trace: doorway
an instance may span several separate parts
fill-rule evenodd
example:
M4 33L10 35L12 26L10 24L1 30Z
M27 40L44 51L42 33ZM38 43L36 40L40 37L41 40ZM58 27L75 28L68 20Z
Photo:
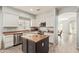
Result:
M58 46L57 46L57 52L77 52L77 50L76 50L76 13L75 12L66 12L66 13L59 14L59 16L58 16L58 33L61 33L61 35L58 35ZM62 32L62 33L61 32Z

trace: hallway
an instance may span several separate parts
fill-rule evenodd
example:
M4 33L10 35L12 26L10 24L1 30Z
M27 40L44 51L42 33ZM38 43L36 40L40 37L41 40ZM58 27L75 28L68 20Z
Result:
M53 52L58 53L78 53L79 52L76 48L76 38L75 34L70 34L69 37L69 39L63 40L65 39L60 39L60 37L58 37L58 45L57 46L53 48Z

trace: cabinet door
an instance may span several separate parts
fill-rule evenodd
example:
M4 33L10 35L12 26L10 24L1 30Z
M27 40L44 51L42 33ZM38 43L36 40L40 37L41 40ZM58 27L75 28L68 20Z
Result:
M0 48L1 50L1 45L2 39L0 36Z
M13 35L6 35L8 36L4 36L3 41L6 42L11 42L9 41L13 42Z
M4 48L8 48L13 46L13 42L5 42L4 47Z
M52 33L44 33L44 34L49 36L49 41L50 43L54 43L54 39L53 38L54 34Z
M55 35L51 34L50 33L49 41L50 43L54 43L54 41L53 36Z
M13 35L6 35L8 36L4 36L3 39L4 44L4 48L6 48L10 47L14 45L13 42Z
M6 27L17 27L18 25L18 16L14 14L7 13L3 13L3 26Z
M42 40L36 43L36 52L39 53L48 53L49 49L49 37L48 37L46 38L45 38Z

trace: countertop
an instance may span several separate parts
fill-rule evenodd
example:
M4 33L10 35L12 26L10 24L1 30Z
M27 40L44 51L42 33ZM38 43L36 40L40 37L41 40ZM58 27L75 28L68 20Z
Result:
M20 33L30 32L30 30L19 30L17 31L11 31L3 32L4 35L11 35L15 34Z
M28 30L20 30L16 31L7 31L2 33L5 35L11 35L19 33L28 33L26 32L34 33L34 32L38 33L38 31L34 31ZM43 32L50 33L54 33L54 31L45 31Z
M34 41L35 42L37 42L44 39L45 38L49 37L46 35L34 34L29 34L27 35L23 35L22 38Z

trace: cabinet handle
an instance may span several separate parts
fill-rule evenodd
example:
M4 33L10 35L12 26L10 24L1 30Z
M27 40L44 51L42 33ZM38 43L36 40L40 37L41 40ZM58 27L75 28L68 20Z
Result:
M42 48L44 46L44 42L42 42Z

